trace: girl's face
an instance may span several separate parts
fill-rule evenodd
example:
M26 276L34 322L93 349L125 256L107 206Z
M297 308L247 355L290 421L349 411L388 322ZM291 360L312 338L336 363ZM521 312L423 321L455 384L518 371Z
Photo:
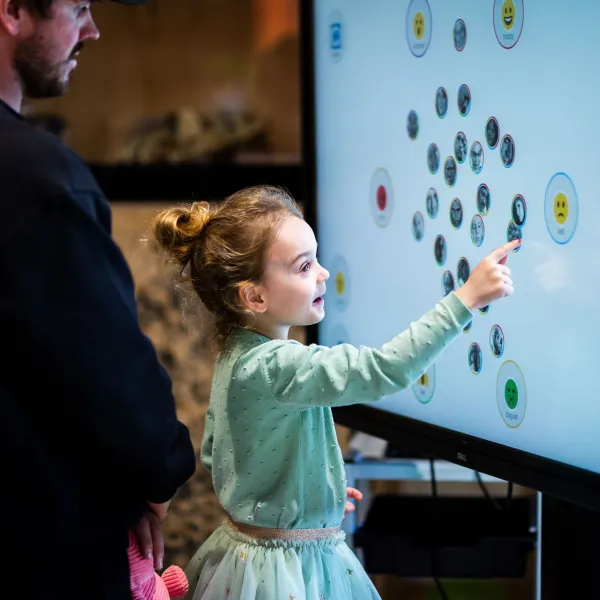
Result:
M325 315L324 306L324 298L329 272L320 265L317 259L317 243L311 227L304 220L294 217L288 217L282 222L277 236L269 252L262 281L255 291L261 298L263 304L258 318L268 327L275 330L295 325L304 326L315 324L321 321Z

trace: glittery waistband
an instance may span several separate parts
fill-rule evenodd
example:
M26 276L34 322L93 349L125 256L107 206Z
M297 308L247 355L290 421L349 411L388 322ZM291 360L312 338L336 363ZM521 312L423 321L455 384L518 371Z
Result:
M227 519L227 525L235 531L252 538L264 540L273 540L277 539L285 541L313 541L326 540L338 536L341 532L341 527L337 526L336 527L313 529L287 529L265 528L240 523Z

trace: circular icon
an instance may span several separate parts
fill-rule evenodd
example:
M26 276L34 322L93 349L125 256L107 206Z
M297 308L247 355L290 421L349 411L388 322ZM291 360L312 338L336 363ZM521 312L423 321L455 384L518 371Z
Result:
M431 174L436 174L439 168L440 164L440 155L438 146L434 143L431 143L428 148L427 155L427 160L428 168Z
M432 20L431 11L427 0L412 0L409 5L406 18L406 37L408 46L412 54L417 57L423 56L427 50L430 44L432 29Z
M443 273L442 280L442 290L444 297L451 293L451 292L455 290L455 281L452 272L448 270Z
M428 216L432 219L434 219L437 217L439 210L439 200L437 191L433 188L430 188L427 193L426 200L426 208Z
M490 338L489 340L492 353L495 357L501 357L504 351L504 335L502 330L499 325L496 324L492 326L490 333Z
M454 25L453 32L453 38L454 46L457 51L462 52L466 46L467 38L467 31L465 22L461 19L457 19Z
M518 427L522 422L526 412L527 398L527 393L525 380L520 368L514 361L506 361L501 367L498 374L496 387L497 403L501 416L505 423L510 427Z
M418 242L422 241L424 234L425 225L424 218L421 212L419 211L414 213L412 221L412 231L414 239Z
M480 346L476 343L472 343L469 348L468 353L468 362L471 372L476 375L480 373L482 368L482 352Z
M446 184L450 187L452 187L455 185L457 178L457 165L455 160L453 156L448 156L445 162L444 169L444 176Z
M508 134L503 136L500 151L500 155L502 163L505 167L510 168L514 162L515 158L515 146L513 138Z
M514 240L522 240L522 229L519 227L511 220L508 225L507 230L507 242L510 242ZM514 252L518 252L522 246L520 245L512 251Z
M467 333L471 330L472 326L472 321L471 321L463 328L463 332L466 333Z
M458 132L455 137L454 144L454 151L457 162L461 164L465 161L467 155L468 149L468 145L466 137L463 132Z
M371 181L370 198L371 210L372 216L375 222L379 227L383 227L387 226L392 216L394 207L393 194L391 180L386 170L382 169L378 169L375 173Z
M490 149L495 149L497 146L499 141L500 135L499 125L497 119L494 117L490 117L486 124L485 131L486 143Z
M408 137L412 140L416 140L418 135L419 127L419 120L416 111L412 110L407 114L407 129Z
M343 56L345 44L345 29L343 19L341 14L339 11L335 11L329 16L328 44L331 56L334 62L339 62Z
M493 20L496 37L501 46L507 49L513 48L519 40L521 35L524 21L524 9L523 0L495 0L493 11Z
M490 308L490 305L487 305L478 309L480 313L484 315L488 313Z
M442 235L437 235L434 242L434 254L436 263L440 266L442 266L445 264L447 256L447 245L445 239Z
M450 209L450 220L451 224L455 229L459 229L461 227L463 219L463 209L461 201L457 198L454 198L451 204Z
M470 110L471 106L471 94L470 90L468 86L463 83L459 88L458 93L458 97L457 101L459 113L463 116L467 116Z
M435 363L422 375L412 387L416 399L423 404L430 402L434 395L436 380L436 376Z
M483 146L477 141L472 144L470 151L470 165L472 170L475 174L479 174L482 170L484 162Z
M562 172L554 175L551 179L547 187L545 195L545 219L548 230L554 241L560 244L564 244L570 241L574 234L578 223L578 196L574 185L569 176Z
M463 286L466 283L470 276L470 265L466 257L461 257L457 264L457 281L459 286Z
M439 87L436 92L435 105L436 114L437 114L439 118L444 118L447 112L448 106L448 96L446 91L444 87Z
M482 245L484 239L485 233L485 229L483 220L481 216L478 214L474 215L471 221L470 230L471 239L474 245L478 247Z
M512 204L512 219L514 223L517 227L523 227L526 221L527 215L527 208L526 203L524 198L521 194L517 194L514 198Z
M476 199L477 209L480 214L485 216L489 212L491 201L491 195L488 186L485 184L479 184L477 191L477 197Z
M344 258L340 255L336 255L333 259L331 265L331 271L334 281L334 289L333 298L334 306L339 310L344 310L348 305L350 298L351 289L348 264Z

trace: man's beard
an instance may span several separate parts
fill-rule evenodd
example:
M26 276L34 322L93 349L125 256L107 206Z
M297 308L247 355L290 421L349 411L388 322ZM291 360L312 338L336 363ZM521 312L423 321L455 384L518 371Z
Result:
M19 45L13 58L13 66L22 86L24 96L34 99L52 98L62 96L67 92L69 84L69 78L64 75L67 62L53 63L47 58L51 53L46 42L42 36L36 35ZM72 57L81 49L82 44L78 43L71 54Z

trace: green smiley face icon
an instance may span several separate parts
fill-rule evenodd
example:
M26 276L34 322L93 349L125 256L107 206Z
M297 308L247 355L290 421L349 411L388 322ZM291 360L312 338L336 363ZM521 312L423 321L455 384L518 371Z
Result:
M513 379L508 379L505 385L505 400L507 405L510 409L514 409L518 403L518 389L516 384Z

